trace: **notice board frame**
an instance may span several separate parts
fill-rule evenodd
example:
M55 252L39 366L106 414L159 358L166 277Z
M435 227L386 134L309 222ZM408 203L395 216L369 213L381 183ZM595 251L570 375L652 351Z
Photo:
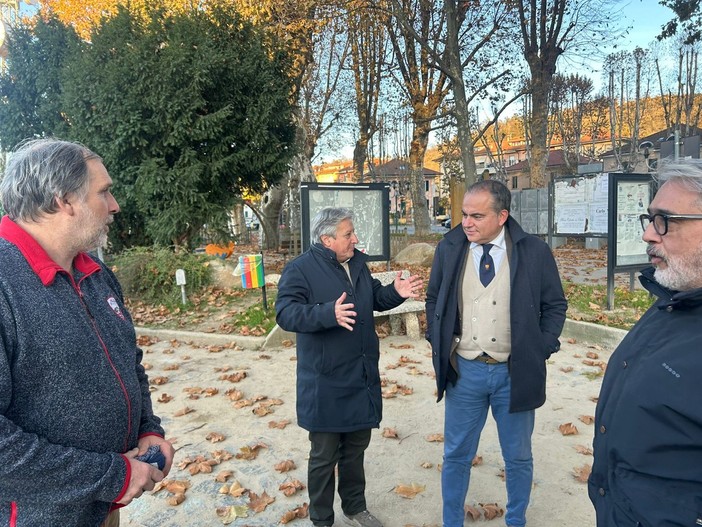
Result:
M654 175L650 173L630 174L610 172L609 177L607 274L607 309L612 309L614 304L614 274L618 272L627 272L633 273L641 270L649 265L649 260L646 251L647 244L641 239L643 234L639 216L647 212L655 193Z
M303 182L300 187L301 197L301 230L302 250L306 251L311 245L311 221L320 209L327 207L344 207L353 210L355 231L359 239L358 249L366 253L371 261L390 261L390 200L388 183L327 183Z

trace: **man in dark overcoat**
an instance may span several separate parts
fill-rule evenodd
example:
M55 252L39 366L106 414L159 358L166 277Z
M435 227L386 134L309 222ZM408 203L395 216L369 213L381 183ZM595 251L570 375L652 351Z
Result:
M462 205L462 223L447 233L437 247L427 291L427 338L431 345L439 401L445 394L444 459L442 474L443 527L462 527L464 522L464 504L467 494L472 460L476 454L481 433L490 407L496 422L505 466L508 501L505 519L508 526L519 527L526 525L526 514L533 478L531 439L534 423L534 410L545 403L546 360L561 347L558 339L564 324L567 305L555 261L548 245L537 237L526 233L510 215L511 195L506 185L494 180L486 180L473 184L465 194Z
M353 211L342 208L324 208L316 215L311 224L311 238L314 242L308 250L285 267L279 282L276 304L277 322L283 329L297 333L297 423L309 432L311 447L308 468L308 488L310 499L310 518L315 526L330 526L334 524L335 466L338 465L339 489L344 523L359 527L382 527L381 522L367 510L365 495L364 451L370 443L371 428L378 428L382 417L382 404L379 368L379 341L375 331L373 311L382 311L394 308L408 298L416 298L423 281L414 275L403 281L399 272L393 283L385 286L372 277L366 263L369 257L354 248L358 242L353 223Z

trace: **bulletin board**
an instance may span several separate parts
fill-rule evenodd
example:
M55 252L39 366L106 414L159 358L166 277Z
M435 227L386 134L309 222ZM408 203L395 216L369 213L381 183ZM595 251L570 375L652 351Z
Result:
M353 184L328 184L305 182L301 184L302 240L302 247L303 251L307 250L311 244L311 221L322 208L329 207L341 207L351 209L354 213L354 228L359 241L355 248L368 255L371 261L390 261L390 232L389 211L390 207L389 184L385 183Z
M609 217L608 221L610 233L608 244L608 266L612 267L614 272L640 269L648 265L649 260L646 251L647 243L642 240L643 231L639 217L647 211L654 194L653 179L651 174L635 174L609 173L609 186L611 190L609 198Z
M553 183L553 235L562 236L584 235L590 237L606 237L608 232L608 207L609 181L608 174L602 174L574 176L554 178Z

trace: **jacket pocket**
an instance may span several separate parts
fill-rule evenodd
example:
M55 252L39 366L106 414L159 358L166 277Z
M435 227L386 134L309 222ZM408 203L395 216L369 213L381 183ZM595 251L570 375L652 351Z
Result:
M613 488L622 499L616 501L626 503L638 522L645 527L694 527L702 524L702 512L700 496L700 485L646 475L619 467L614 470L614 483Z

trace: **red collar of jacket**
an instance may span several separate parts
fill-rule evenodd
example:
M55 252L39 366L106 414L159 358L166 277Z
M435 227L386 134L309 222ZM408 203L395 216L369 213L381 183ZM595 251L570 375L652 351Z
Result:
M68 274L66 270L53 261L35 239L6 215L0 220L0 237L15 245L21 252L32 269L40 279L45 287L52 284L58 271ZM74 259L73 264L74 268L85 275L91 274L100 270L100 266L85 253L80 252Z

